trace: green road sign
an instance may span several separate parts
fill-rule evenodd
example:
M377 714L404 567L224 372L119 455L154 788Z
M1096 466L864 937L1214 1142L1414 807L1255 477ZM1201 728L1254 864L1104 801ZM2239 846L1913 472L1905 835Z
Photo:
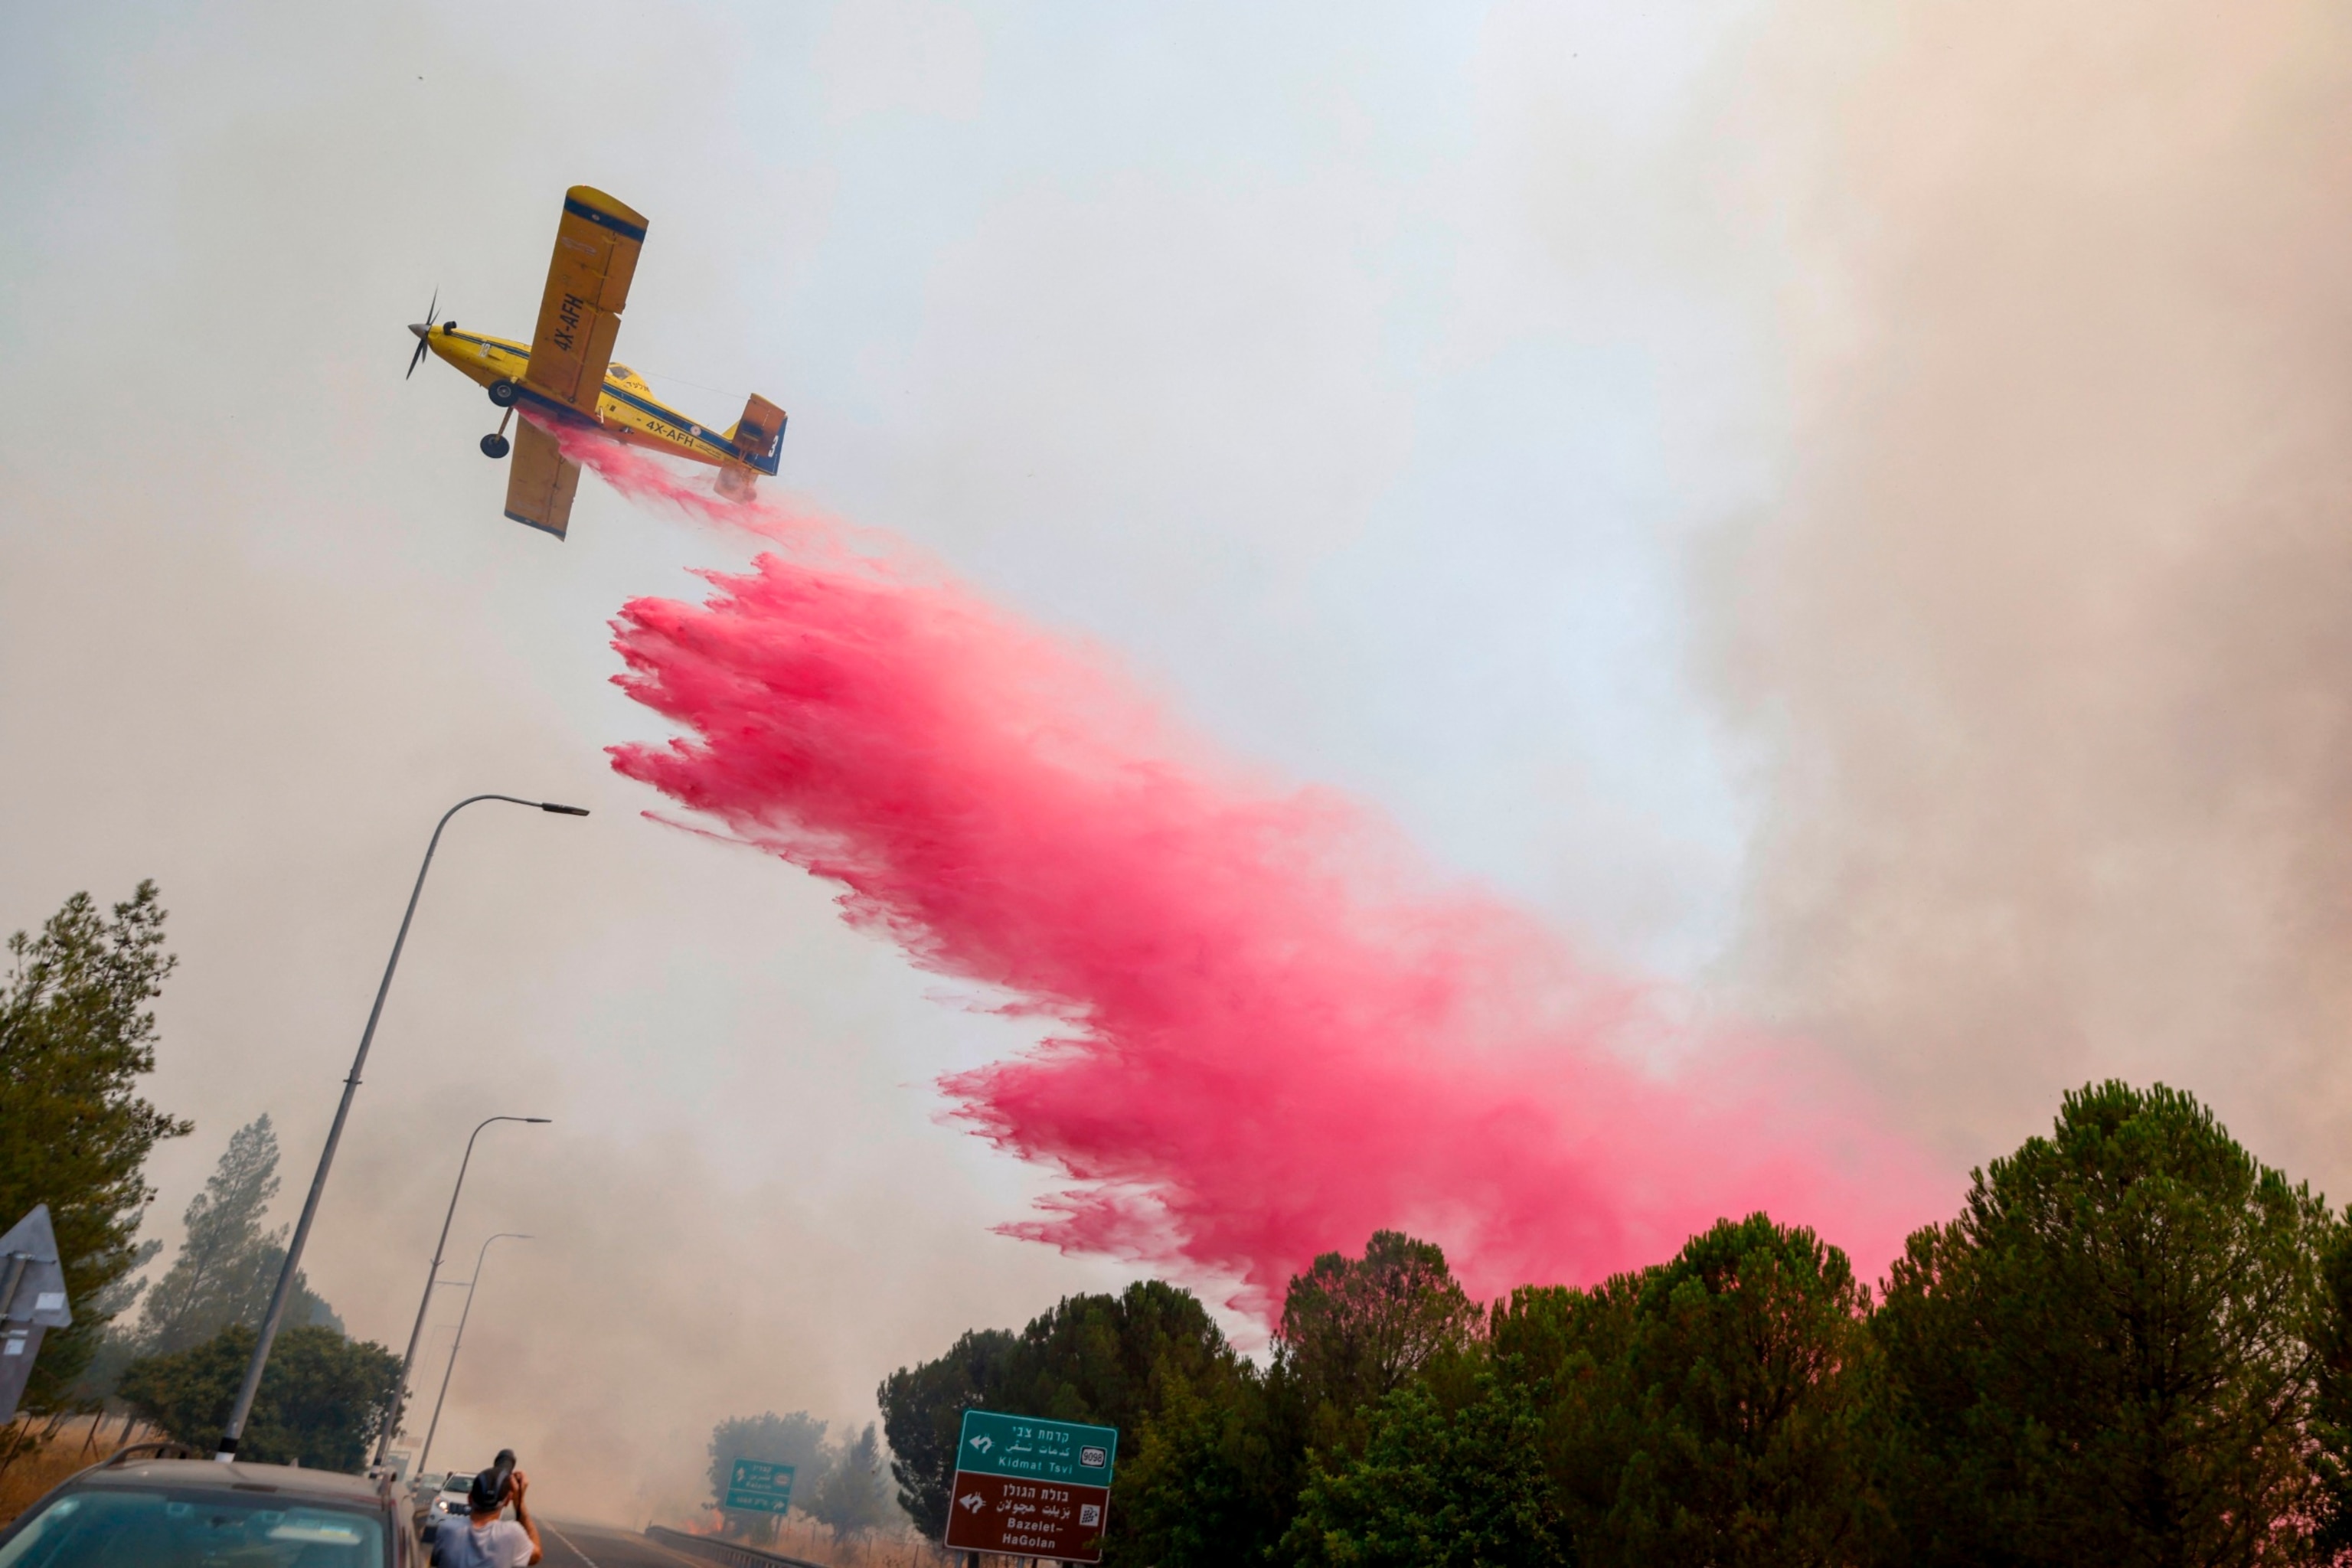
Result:
M723 1505L726 1510L782 1514L788 1510L795 1471L792 1466L740 1458L733 1462Z
M1099 1563L1118 1436L1117 1429L972 1409L963 1413L944 1545L958 1549L1050 1559L1070 1563Z
M1111 1484L1118 1433L1116 1428L1047 1420L971 1408L963 1414L955 1468L963 1472L1107 1488Z

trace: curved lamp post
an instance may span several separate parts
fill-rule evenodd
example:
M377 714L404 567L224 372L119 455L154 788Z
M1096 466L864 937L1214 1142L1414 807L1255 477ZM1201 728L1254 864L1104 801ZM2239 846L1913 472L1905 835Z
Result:
M529 806L547 813L578 816L590 815L584 808L487 793L462 799L446 812L434 830L394 944L305 1203L289 1242L287 1254L215 1458L225 1462L234 1459L282 1318L323 1190L397 963L442 831L459 810L486 799Z
M475 1142L481 1131L492 1123L504 1121L531 1124L548 1124L550 1118L501 1115L484 1119L469 1136L431 1263L418 1310L395 1386L393 1404L376 1450L375 1464L383 1465L404 1411L405 1396L436 1280Z
M467 1298L456 1331L428 1430L420 1450L417 1473L422 1474L437 1428L438 1420L457 1355L462 1344L462 1335L490 1244L500 1238L532 1239L530 1235L521 1233L497 1233L486 1239L478 1256L478 1264L472 1279L467 1282Z

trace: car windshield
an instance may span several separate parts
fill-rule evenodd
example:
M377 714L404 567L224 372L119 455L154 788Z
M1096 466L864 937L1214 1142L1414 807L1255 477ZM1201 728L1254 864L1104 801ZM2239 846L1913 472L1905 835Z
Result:
M287 1504L277 1500L212 1490L180 1492L88 1487L58 1499L25 1522L0 1550L0 1568L383 1568L388 1561L384 1533L378 1519L358 1511Z

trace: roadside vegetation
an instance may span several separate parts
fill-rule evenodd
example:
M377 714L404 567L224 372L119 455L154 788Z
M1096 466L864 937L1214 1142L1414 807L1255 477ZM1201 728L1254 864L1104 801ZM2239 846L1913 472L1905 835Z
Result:
M735 1462L742 1458L791 1466L794 1472L790 1518L724 1511L715 1513L721 1534L747 1544L773 1549L780 1547L794 1524L821 1526L828 1534L830 1546L846 1548L860 1542L876 1543L902 1531L905 1521L896 1504L877 1426L869 1422L862 1430L828 1439L828 1423L801 1410L781 1416L772 1412L722 1421L715 1427L709 1443L708 1477L713 1508L723 1501Z
M141 1097L138 1081L155 1068L156 1020L151 1006L177 961L164 950L166 915L153 883L142 880L129 899L104 911L85 893L75 893L36 933L18 931L7 940L8 970L0 986L0 1228L13 1224L39 1203L48 1205L75 1323L45 1336L15 1424L0 1430L0 1476L43 1451L63 1417L94 1411L101 1402L85 1384L116 1318L137 1300L134 1275L156 1251L135 1237L145 1207L154 1195L142 1173L154 1145L193 1130Z
M1122 1433L1105 1562L1141 1568L1257 1563L1318 1568L1799 1568L2024 1564L2228 1568L2352 1562L2352 1230L2315 1195L2255 1160L2189 1095L2106 1082L2067 1096L2052 1131L1977 1173L1960 1214L1915 1234L1879 1290L1857 1279L1840 1249L1761 1214L1722 1221L1662 1264L1580 1288L1531 1285L1484 1307L1467 1300L1434 1246L1383 1231L1359 1256L1326 1255L1291 1283L1269 1355L1239 1355L1190 1293L1160 1283L1066 1300L1018 1332L976 1331L879 1388L900 1505L934 1539L942 1523L960 1413L971 1405L1118 1426Z
M41 1203L48 1204L74 1318L73 1326L45 1337L21 1408L41 1419L88 1403L78 1386L100 1349L113 1318L131 1303L129 1278L154 1254L134 1239L144 1208L155 1194L142 1178L146 1159L158 1142L188 1134L193 1124L168 1115L140 1096L138 1081L154 1069L157 1026L152 1005L177 961L164 951L165 913L153 882L141 881L130 899L103 912L86 893L76 893L33 934L19 931L7 940L8 972L0 988L0 1220L5 1228ZM23 1423L0 1443L24 1441Z
M184 1212L184 1237L169 1268L142 1294L137 1320L110 1330L82 1384L83 1396L125 1408L174 1439L204 1449L218 1439L285 1259L286 1228L264 1229L264 1216L278 1188L278 1144L266 1113L234 1133L213 1174ZM346 1470L360 1469L389 1415L399 1358L381 1344L350 1340L339 1317L299 1271L243 1439L242 1451L259 1462L287 1462Z
M126 1445L153 1441L159 1434L134 1420L129 1423L103 1413L77 1415L64 1413L27 1427L5 1465L0 1465L0 1526L5 1526L56 1485L88 1466L106 1458Z
M144 1182L145 1160L158 1142L194 1131L141 1097L137 1082L153 1070L159 1032L152 1006L177 962L165 949L166 914L153 882L144 881L106 913L85 893L76 893L34 933L19 931L7 941L8 971L0 987L0 1227L47 1202L56 1231L75 1324L45 1339L16 1422L0 1431L0 1483L11 1484L20 1460L36 1472L74 1455L102 1456L101 1435L143 1423L150 1433L205 1448L217 1439L285 1255L286 1230L264 1227L278 1186L278 1145L267 1113L233 1133L212 1177L183 1213L184 1237L168 1268L151 1284L141 1276L163 1247L136 1234L154 1190ZM357 1469L387 1413L397 1361L383 1346L349 1341L340 1319L299 1274L281 1335L259 1392L244 1450L254 1458ZM104 1413L111 1423L72 1422Z
M1580 1288L1531 1284L1489 1304L1471 1300L1434 1245L1383 1230L1358 1254L1327 1253L1290 1283L1268 1353L1241 1355L1191 1292L1156 1280L1065 1300L1019 1331L979 1328L880 1384L881 1426L835 1434L803 1412L722 1422L709 1448L714 1500L739 1455L798 1466L790 1537L823 1531L837 1561L904 1548L903 1520L935 1540L943 1523L961 1413L973 1405L1116 1426L1122 1434L1105 1561L1129 1568L1264 1563L1314 1568L1958 1568L1964 1564L2260 1568L2352 1563L2352 1222L2244 1149L2189 1094L2105 1082L2066 1096L2052 1130L1977 1173L1958 1215L1920 1230L1875 1287L1820 1237L1760 1214L1722 1221L1659 1264ZM38 931L13 936L0 991L0 1222L49 1205L76 1320L44 1343L20 1419L0 1433L0 1514L131 1436L215 1439L284 1251L264 1217L278 1187L278 1142L266 1115L239 1129L184 1215L181 1247L151 1287L138 1278L160 1249L138 1238L150 1151L193 1130L138 1093L156 1058L154 1003L173 968L157 890L146 882L108 912L77 893ZM397 1361L383 1346L351 1342L330 1306L301 1287L247 1434L254 1457L356 1469L388 1410Z

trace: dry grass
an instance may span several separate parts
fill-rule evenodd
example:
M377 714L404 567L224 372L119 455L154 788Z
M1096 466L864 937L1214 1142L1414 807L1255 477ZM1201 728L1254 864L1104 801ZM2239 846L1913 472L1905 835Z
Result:
M775 1550L840 1568L939 1568L950 1562L950 1557L927 1541L910 1534L854 1538L837 1544L830 1530L805 1519L787 1518Z
M911 1532L856 1537L837 1543L828 1529L796 1512L781 1521L775 1540L758 1543L762 1549L838 1568L961 1568L963 1553L948 1554L932 1542ZM1020 1568L1032 1568L1024 1559ZM985 1559L993 1568L996 1558Z
M21 1421L5 1436L31 1440L37 1446L19 1453L0 1470L0 1524L6 1524L56 1484L118 1449L124 1429L121 1416L73 1417L50 1433L46 1419L37 1425ZM131 1441L152 1441L156 1434L142 1426L131 1434Z

